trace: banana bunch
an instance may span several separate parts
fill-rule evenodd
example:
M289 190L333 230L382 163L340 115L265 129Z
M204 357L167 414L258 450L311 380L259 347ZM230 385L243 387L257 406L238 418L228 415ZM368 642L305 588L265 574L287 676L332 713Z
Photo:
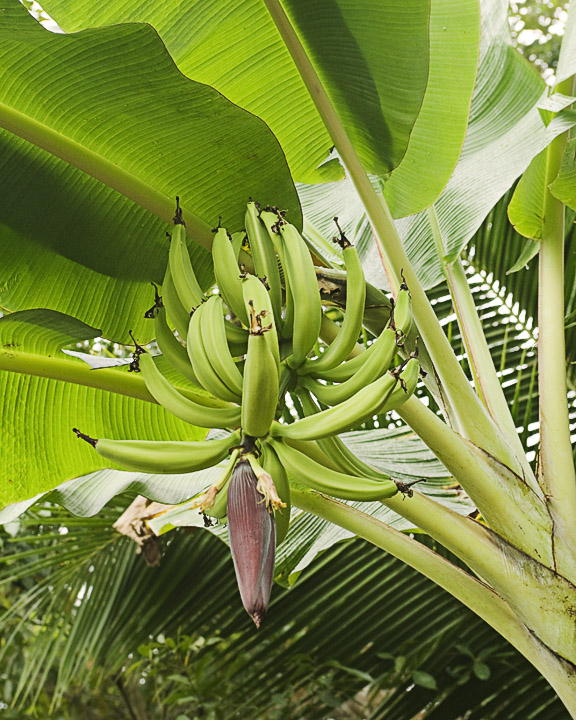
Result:
M145 315L153 321L157 345L164 359L160 362L137 344L131 369L140 371L150 394L166 411L195 426L228 430L227 437L196 442L184 442L95 439L75 429L77 436L90 444L101 456L123 468L151 473L190 473L223 463L219 480L191 502L202 513L228 523L232 553L242 602L258 627L266 613L273 572L275 547L287 534L290 512L290 477L312 489L341 499L367 501L387 498L404 489L394 479L358 459L339 438L339 434L400 406L415 390L420 370L416 355L405 357L403 342L412 324L411 297L405 283L400 287L388 325L366 350L358 341L361 335L366 301L366 284L359 256L338 225L340 244L347 277L343 315L339 324L329 319L330 307L323 307L312 257L304 239L278 208L261 208L249 201L245 217L245 233L232 236L220 224L214 231L213 252L215 287L203 289L195 273L187 247L185 226L178 200L161 294L155 285L155 302ZM245 246L253 264L252 274L239 262L239 253ZM303 411L295 422L285 404L291 397ZM175 385L163 372L166 367L180 379Z

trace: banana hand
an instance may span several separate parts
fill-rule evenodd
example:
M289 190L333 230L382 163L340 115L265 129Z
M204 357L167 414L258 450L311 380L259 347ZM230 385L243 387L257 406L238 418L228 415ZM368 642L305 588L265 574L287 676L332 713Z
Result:
M283 425L274 421L269 432L274 436L306 440L317 439L339 434L353 428L377 414L385 404L399 381L396 376L389 372L387 374L365 387L350 399L313 416L301 419L289 425Z

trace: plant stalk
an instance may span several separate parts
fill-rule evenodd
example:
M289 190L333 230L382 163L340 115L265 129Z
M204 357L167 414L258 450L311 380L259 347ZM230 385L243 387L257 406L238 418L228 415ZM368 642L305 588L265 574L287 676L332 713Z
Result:
M522 468L524 478L534 492L543 500L543 494L527 459L515 425L495 367L492 358L460 257L450 263L443 261L446 250L433 205L427 212L443 270L451 296L474 379L476 389L480 398L487 409L495 425L499 428L509 445L517 462Z
M469 443L451 429L419 400L412 395L397 411L400 416L418 435L444 465L475 503L490 528L539 561L552 566L553 560L550 539L551 529L550 520L544 502L530 487L522 477L515 474L484 451Z
M455 412L459 428L466 437L487 448L490 452L506 462L514 464L514 459L463 372L404 250L386 202L382 195L375 192L369 178L327 93L279 0L263 0L309 92L360 197L372 226L384 267L390 279L393 289L397 290L402 271L413 298L414 318L451 405Z
M564 205L551 194L547 187L555 178L560 168L569 133L564 133L553 140L547 148L547 164L544 212L539 257L538 346L540 438L539 479L547 498L549 510L554 524L554 549L558 570L572 577L576 577L576 536L573 529L576 516L576 476L572 452L569 423L565 358L564 311ZM572 78L557 85L557 92L571 94L574 84Z
M340 526L388 552L433 581L468 607L497 631L534 665L553 687L572 715L576 719L576 672L573 664L564 660L538 640L530 630L519 619L509 604L498 594L485 584L423 545L376 519L344 503L317 493L305 492L292 489L292 500L297 507Z
M38 355L5 349L0 349L0 371L14 372L77 384L123 395L144 401L156 403L155 399L150 395L142 378L138 375L115 369L104 368L93 371L86 363L64 359Z

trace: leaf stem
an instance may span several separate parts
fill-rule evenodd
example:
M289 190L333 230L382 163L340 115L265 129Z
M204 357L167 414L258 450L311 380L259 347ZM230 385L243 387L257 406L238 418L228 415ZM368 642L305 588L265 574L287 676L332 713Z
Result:
M94 370L83 362L44 356L5 349L0 349L0 371L8 371L53 379L99 389L150 402L157 403L148 391L143 380L139 375L131 374L121 370L105 368Z
M552 556L550 542L550 520L544 503L538 495L528 487L524 479L516 474L487 453L463 438L451 429L419 400L412 396L397 411L402 418L421 438L470 496L490 527L512 543L540 561L552 565Z
M398 290L400 277L403 272L413 298L414 318L456 417L460 429L464 435L487 447L491 452L504 460L509 460L509 451L503 443L499 432L490 419L484 407L467 380L408 259L386 202L381 193L376 193L332 102L279 0L263 0L309 92L360 197L372 226L383 264L393 290Z
M538 341L540 445L539 480L547 496L549 510L554 522L555 553L559 571L572 577L576 577L576 537L574 533L574 521L576 517L576 476L572 454L568 411L564 322L564 261L565 207L547 188L559 172L569 133L564 133L553 140L547 149L546 191L539 258ZM573 92L573 78L557 85L556 91L567 94Z
M511 456L508 463L511 467L521 466L525 480L542 500L543 495L527 459L497 373L492 358L460 257L452 262L446 262L444 258L446 251L434 206L428 208L427 213L445 278L450 292L478 394L490 414L492 420L504 435L511 449Z
M419 572L455 597L490 625L505 638L535 666L555 689L568 709L576 716L576 677L573 665L563 659L539 641L523 622L519 619L505 600L487 585L428 548L375 518L337 500L319 494L292 489L292 500L297 507L340 526L388 552Z

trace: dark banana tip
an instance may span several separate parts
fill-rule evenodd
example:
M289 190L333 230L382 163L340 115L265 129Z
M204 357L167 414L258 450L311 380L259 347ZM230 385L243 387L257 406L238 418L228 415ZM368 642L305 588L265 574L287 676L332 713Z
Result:
M258 629L266 614L272 586L275 554L275 526L273 517L268 511L261 495L257 488L257 478L249 463L243 460L235 465L228 491L227 510L230 545L239 591L243 605Z
M185 225L182 215L182 210L180 206L180 200L179 196L176 196L176 207L175 214L173 218L173 224L176 225L180 224Z
M96 447L98 440L87 435L83 433L78 429L73 427L73 431L79 439L81 439L85 441L93 447Z

